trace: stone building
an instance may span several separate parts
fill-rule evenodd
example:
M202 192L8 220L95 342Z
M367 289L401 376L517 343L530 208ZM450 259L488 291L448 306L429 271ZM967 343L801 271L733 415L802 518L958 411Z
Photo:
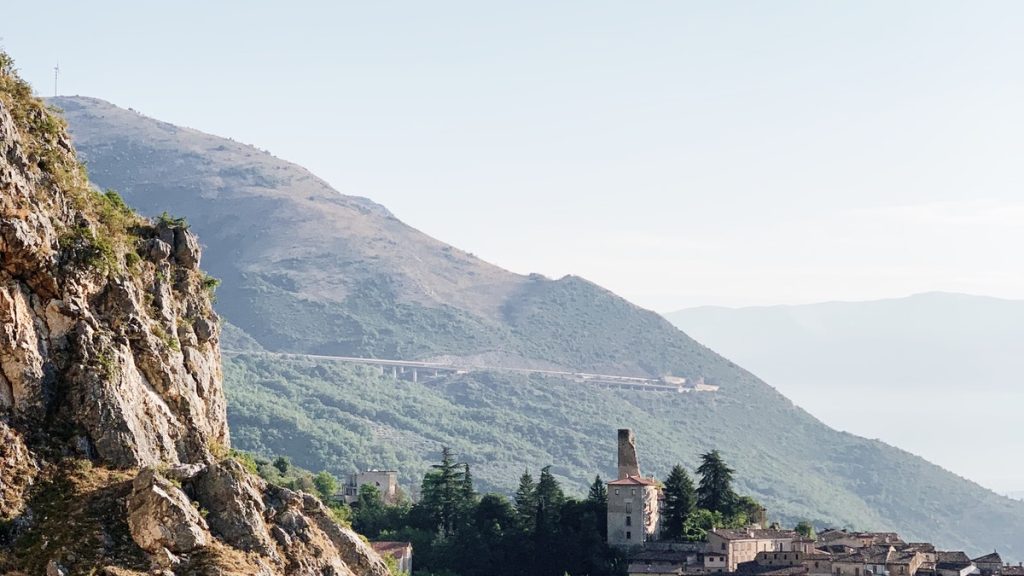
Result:
M995 552L973 559L974 565L978 568L983 576L992 576L1000 573L1003 567L1003 560L996 550Z
M397 477L397 471L389 470L370 470L350 475L343 492L344 499L348 504L357 501L359 488L364 485L372 485L378 488L385 503L392 504L396 502L399 495Z
M708 544L708 551L726 555L727 562L724 571L735 572L738 564L755 560L758 553L765 552L792 552L792 542L800 538L795 531L768 529L716 529L708 532L707 538Z
M622 548L640 546L647 542L656 540L660 530L660 501L661 489L656 479L643 477L640 473L637 457L635 436L630 429L619 429L618 434L618 478L608 483L607 537L609 545Z

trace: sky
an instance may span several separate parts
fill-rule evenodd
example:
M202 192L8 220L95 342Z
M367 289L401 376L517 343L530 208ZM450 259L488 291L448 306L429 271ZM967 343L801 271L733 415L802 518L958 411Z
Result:
M343 193L369 197L429 234L517 272L585 276L648 308L662 311L707 304L735 306L869 299L940 290L1024 299L1021 247L1024 243L1024 73L1024 3L990 1L601 1L263 2L257 1L91 2L39 0L2 6L0 41L40 94L53 93L53 66L60 62L59 93L99 97L157 118L250 143L312 170Z

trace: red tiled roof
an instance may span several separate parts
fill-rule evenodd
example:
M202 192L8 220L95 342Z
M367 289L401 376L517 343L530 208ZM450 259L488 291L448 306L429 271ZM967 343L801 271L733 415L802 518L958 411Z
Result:
M412 552L412 544L409 542L387 541L382 541L380 542L371 542L372 548L379 554L389 554L396 557Z

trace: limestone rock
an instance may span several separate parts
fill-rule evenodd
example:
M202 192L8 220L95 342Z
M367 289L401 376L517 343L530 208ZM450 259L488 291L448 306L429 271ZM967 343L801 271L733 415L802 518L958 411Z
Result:
M205 318L198 318L194 324L194 328L196 336L200 342L207 342L216 336L217 332L217 324Z
M128 523L132 538L142 549L153 554L161 553L165 549L173 554L189 552L207 546L211 541L206 523L181 489L159 475L153 467L147 467L132 482L132 491L128 501Z
M268 555L276 555L263 516L265 508L262 495L267 486L261 479L252 475L234 459L228 459L209 466L195 478L191 485L200 504L209 511L208 520L212 531L220 538L235 547Z
M0 420L0 518L14 517L23 508L25 491L32 483L38 472L38 468L27 447L21 434L11 428Z
M186 228L182 227L175 230L175 234L174 257L179 264L188 268L198 268L201 257L201 250L196 236Z
M155 262L161 262L166 260L172 255L172 246L159 238L153 238L148 243L146 253L150 261Z

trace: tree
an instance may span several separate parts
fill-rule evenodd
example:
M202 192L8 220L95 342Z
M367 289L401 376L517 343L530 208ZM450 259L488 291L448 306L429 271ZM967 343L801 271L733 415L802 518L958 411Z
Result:
M473 502L476 497L476 493L474 489L472 475L468 464L463 464L463 475L461 485L461 494L463 499L467 502Z
M533 478L527 469L522 475L514 497L516 514L522 529L529 532L533 530L536 519L537 505L536 484Z
M664 486L665 510L663 516L663 537L670 539L683 539L685 535L685 524L687 519L694 510L696 502L695 488L690 477L684 468L677 464L672 468Z
M550 466L546 466L541 469L541 474L536 489L536 500L538 512L544 511L553 524L557 522L557 517L558 511L565 499L564 494L558 482L550 472Z
M689 515L684 525L684 538L689 541L694 542L706 540L707 532L717 527L721 527L724 523L724 519L721 513L712 511L705 509L698 509Z
M607 506L607 488L604 482L598 474L590 488L587 499L588 501L601 506Z
M322 499L327 500L331 499L337 491L337 481L328 471L322 471L313 476L313 483L320 495Z
M558 482L550 471L550 466L545 466L541 472L536 488L536 520L533 534L534 546L534 564L529 573L540 575L557 574L563 572L557 568L562 565L562 553L557 546L551 544L560 541L559 535L561 518L561 509L566 499Z
M442 448L442 456L441 463L432 466L432 470L425 475L422 484L422 505L432 515L441 534L445 536L452 534L455 528L456 519L463 508L464 496L466 487L464 466L455 462L451 449L446 446Z
M287 474L287 473L290 468L290 464L289 459L283 456L278 456L273 462L273 466L283 475Z
M814 539L816 538L815 530L812 524L806 521L801 521L796 525L795 530L796 532L805 538Z
M744 527L751 523L764 523L765 509L761 504L749 496L740 496L735 498L731 521L733 527Z
M354 514L353 527L361 534L374 538L384 526L385 508L380 490L372 484L365 484L360 486L354 507Z
M734 470L728 467L717 450L712 451L701 455L702 462L697 472L701 477L697 493L697 507L715 512L719 512L724 516L731 516L734 510L736 496L732 488L732 477Z

